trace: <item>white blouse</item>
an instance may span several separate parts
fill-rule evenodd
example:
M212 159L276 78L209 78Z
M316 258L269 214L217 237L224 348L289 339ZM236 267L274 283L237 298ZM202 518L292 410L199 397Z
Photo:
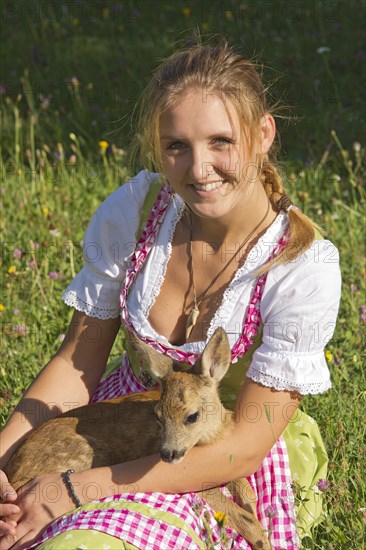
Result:
M323 350L334 333L340 298L341 284L338 249L328 240L323 239L317 241L294 261L276 266L269 271L261 302L261 315L263 326L263 341L254 354L246 376L276 390L295 390L302 394L323 392L331 387L329 372ZM119 295L131 254L133 253L140 221L140 212L150 184L156 175L147 171L143 171L110 195L96 211L86 231L83 243L84 265L63 294L65 303L90 316L102 319L115 318L120 314ZM168 208L156 240L129 294L128 307L132 323L139 334L170 345L165 337L155 332L148 320L149 311L161 289L172 248L172 241L176 225L183 213L185 203L175 194ZM280 212L272 224L250 252L243 266L239 268L224 294L222 302L211 322L207 332L207 340L219 326L225 327L232 347L242 331L244 318L256 277L255 271L267 261L273 248L288 226L287 214ZM202 353L206 341L183 344L177 348L187 352Z

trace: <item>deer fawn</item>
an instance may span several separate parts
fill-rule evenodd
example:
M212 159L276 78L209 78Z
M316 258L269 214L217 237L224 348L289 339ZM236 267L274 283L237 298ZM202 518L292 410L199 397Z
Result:
M193 446L213 443L232 427L232 414L224 408L219 398L218 387L230 364L231 356L229 344L224 329L217 329L205 348L201 357L189 370L183 370L173 360L133 337L133 344L146 360L152 373L161 382L161 393L156 390L130 394L114 399L76 408L48 421L30 435L15 452L5 468L9 481L16 490L32 478L43 474L61 472L71 468L77 471L120 463L159 452L162 460L172 463L180 462ZM229 523L256 549L271 549L268 540L255 512L256 497L248 482L243 479L226 484L240 505L225 497L218 487L203 491L198 494L216 511L227 513ZM207 414L207 405L215 414Z

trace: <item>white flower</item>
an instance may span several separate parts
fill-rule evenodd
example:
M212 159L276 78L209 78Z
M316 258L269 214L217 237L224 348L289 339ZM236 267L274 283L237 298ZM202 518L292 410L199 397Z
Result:
M325 53L327 53L331 51L332 50L328 47L324 46L325 47L320 47L317 49L317 53L321 55Z

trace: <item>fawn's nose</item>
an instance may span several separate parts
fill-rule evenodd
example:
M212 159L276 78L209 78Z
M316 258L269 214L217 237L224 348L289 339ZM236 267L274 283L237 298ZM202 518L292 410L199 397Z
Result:
M162 449L160 453L161 457L161 459L165 462L171 463L175 463L179 462L183 458L186 453L186 449L180 450L179 450Z

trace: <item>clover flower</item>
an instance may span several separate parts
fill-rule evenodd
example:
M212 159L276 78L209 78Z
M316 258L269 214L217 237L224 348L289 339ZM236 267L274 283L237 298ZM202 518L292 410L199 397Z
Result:
M328 480L324 479L319 479L316 485L321 492L325 492L330 486L330 482Z

